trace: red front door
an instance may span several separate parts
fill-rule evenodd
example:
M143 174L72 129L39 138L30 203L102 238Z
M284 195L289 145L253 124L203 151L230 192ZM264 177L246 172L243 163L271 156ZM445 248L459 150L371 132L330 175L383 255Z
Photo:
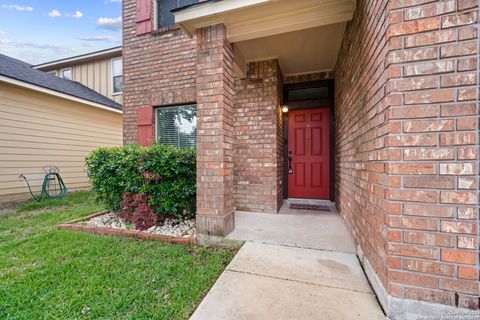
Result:
M288 198L329 199L330 195L330 127L329 108L320 108L318 109L295 110L289 111L288 118L288 155L289 159L288 188Z

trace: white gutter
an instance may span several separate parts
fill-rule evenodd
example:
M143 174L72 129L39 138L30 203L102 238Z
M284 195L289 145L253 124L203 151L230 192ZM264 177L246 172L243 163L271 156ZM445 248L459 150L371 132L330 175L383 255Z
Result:
M117 113L123 114L123 111L115 108L106 106L102 104L87 100L53 90L41 87L42 86L35 85L14 79L0 75L0 81L3 82L22 87L28 89L40 92L61 98L69 100L80 103L97 108Z

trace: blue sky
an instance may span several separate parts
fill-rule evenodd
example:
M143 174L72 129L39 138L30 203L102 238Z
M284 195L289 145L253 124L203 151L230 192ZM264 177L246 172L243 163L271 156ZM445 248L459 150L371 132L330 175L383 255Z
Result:
M121 0L81 0L77 1L65 0L0 0L0 53L34 64L104 49L121 45Z

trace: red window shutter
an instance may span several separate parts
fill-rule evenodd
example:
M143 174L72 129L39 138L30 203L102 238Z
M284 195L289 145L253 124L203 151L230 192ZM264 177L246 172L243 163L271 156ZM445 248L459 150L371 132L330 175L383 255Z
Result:
M139 35L151 32L152 30L152 0L136 0L136 34Z
M138 140L138 144L145 147L150 145L154 137L153 125L154 121L153 122L154 116L154 110L152 106L142 106L137 108L137 124Z

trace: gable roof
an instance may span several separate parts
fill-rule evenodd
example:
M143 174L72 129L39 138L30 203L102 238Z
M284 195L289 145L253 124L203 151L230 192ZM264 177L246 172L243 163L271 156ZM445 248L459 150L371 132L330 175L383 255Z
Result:
M32 65L16 59L0 54L0 76L2 76L25 83L70 96L105 106L112 109L118 110L122 110L122 106L106 97L87 87L77 82L65 79L34 69Z

